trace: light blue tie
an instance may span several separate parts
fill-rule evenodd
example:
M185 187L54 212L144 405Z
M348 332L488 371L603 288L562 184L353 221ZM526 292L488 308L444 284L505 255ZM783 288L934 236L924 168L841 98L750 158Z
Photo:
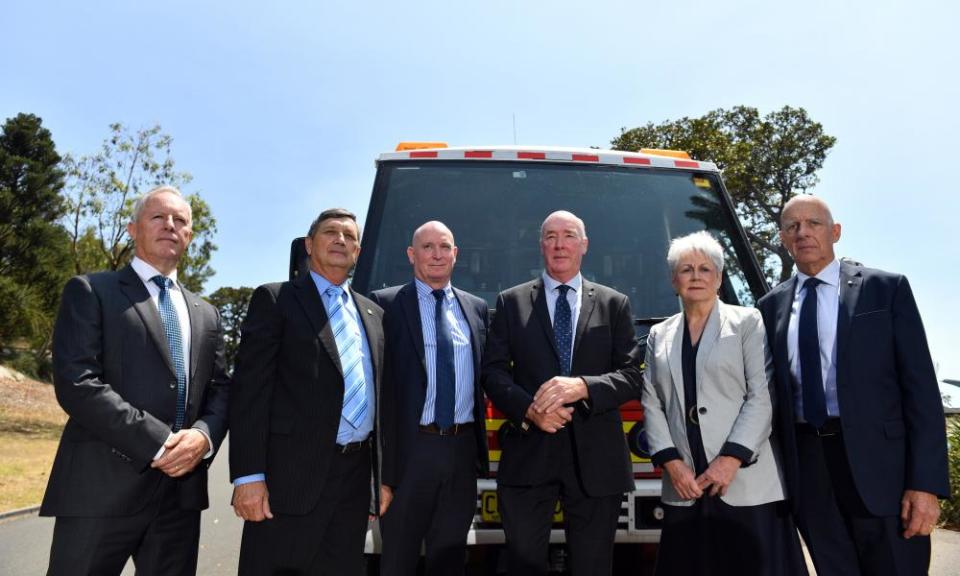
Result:
M361 336L359 328L354 318L345 308L346 293L340 286L332 285L325 292L331 300L328 314L338 351L344 380L344 395L342 407L342 415L354 428L358 428L365 419L368 409L362 360Z
M173 430L178 431L184 424L186 404L186 375L182 334L178 317L169 294L169 289L173 284L173 280L161 275L157 275L150 279L159 287L158 308L164 328L170 354L174 364L178 384L177 389L176 419Z

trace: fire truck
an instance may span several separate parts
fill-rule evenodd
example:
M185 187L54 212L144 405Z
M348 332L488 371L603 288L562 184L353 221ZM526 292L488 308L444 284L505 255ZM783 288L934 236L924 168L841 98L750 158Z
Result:
M619 290L630 298L638 338L643 343L651 326L679 311L681 305L671 286L666 257L670 239L704 229L714 234L725 248L727 262L719 295L724 302L751 306L768 288L715 164L694 159L683 152L664 150L623 151L535 146L484 146L450 147L442 143L403 143L394 151L381 154L376 161L376 175L362 236L362 249L351 284L360 293L409 282L412 274L405 252L414 230L426 220L441 220L454 232L459 254L453 274L453 285L485 299L493 310L498 292L541 275L538 226L554 210L569 210L584 220L590 244L581 269L585 278ZM631 453L636 489L623 497L616 535L615 561L634 563L658 542L663 512L660 501L660 471L651 464L639 399L621 406L623 428ZM476 512L468 538L472 573L496 574L503 567L502 550L505 539L501 526L496 489L496 475L504 417L489 401L486 409L491 475L478 480ZM565 556L562 507L558 503L550 543L551 567L562 574ZM380 539L375 522L368 533L366 551L374 574ZM293 241L291 277L305 269L302 241Z

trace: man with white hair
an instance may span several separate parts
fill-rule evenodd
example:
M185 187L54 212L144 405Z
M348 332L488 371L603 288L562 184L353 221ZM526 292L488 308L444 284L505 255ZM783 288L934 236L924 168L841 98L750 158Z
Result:
M773 354L778 402L774 426L782 449L784 474L798 525L810 551L818 575L926 575L930 557L930 535L939 516L938 497L949 496L944 417L937 382L920 316L906 277L837 260L833 249L842 232L824 200L803 194L788 201L781 214L780 238L796 262L798 273L758 301Z
M589 243L582 220L568 211L550 213L541 226L540 247L545 269L540 277L500 293L483 360L483 387L507 419L500 433L502 454L497 475L500 510L507 541L509 575L548 574L548 546L555 505L562 500L572 575L610 574L616 528L623 494L635 488L618 406L640 395L640 361L629 300L625 295L585 279L579 270Z
M44 516L56 516L48 575L119 575L132 555L138 574L190 576L196 572L201 510L208 506L207 469L227 430L228 383L220 318L216 309L177 283L177 265L192 237L191 207L176 188L165 186L149 191L137 201L127 230L136 245L133 261L123 269L73 277L64 288L53 337L54 384L58 400L68 416L40 512Z

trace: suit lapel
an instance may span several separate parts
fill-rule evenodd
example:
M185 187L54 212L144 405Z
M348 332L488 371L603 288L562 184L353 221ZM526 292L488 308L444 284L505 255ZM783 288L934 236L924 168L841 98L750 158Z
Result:
M774 351L775 365L783 368L782 372L787 376L785 382L789 388L789 368L788 335L790 316L797 284L798 278L795 276L783 284L782 288L776 296L775 306L776 316Z
M378 319L373 310L372 303L368 300L358 295L350 289L350 293L363 326L370 352L370 361L375 380L379 383L379 367L378 363L381 355L377 353L383 338L382 327L382 323Z
M703 383L703 367L711 354L719 337L722 332L722 325L724 321L724 317L720 312L721 302L717 299L705 325L699 341L698 351L696 357L696 366L697 384Z
M300 276L292 282L295 294L312 326L316 335L339 371L342 378L343 373L340 361L339 354L326 312L325 307L315 283L308 272Z
M575 362L576 354L583 334L588 325L596 304L595 289L586 279L582 279L581 284L581 299L579 316L577 323L572 354L573 362Z
M481 353L478 335L480 331L480 326L481 320L474 307L470 307L464 306L461 296L461 292L457 289L453 287L453 292L459 306L467 322L471 332L470 337L475 373L479 373L481 364Z
M856 267L840 262L838 321L836 335L837 339L837 359L838 365L845 356L845 348L848 343L852 319L855 313L857 302L861 291L862 281L861 271ZM837 370L838 378L841 371Z
M559 361L560 356L556 346L552 324L547 305L545 291L543 285L542 279L534 282L531 288L531 302L534 316L537 318L556 357Z
M423 329L421 316L419 308L419 297L415 282L412 282L402 287L398 295L405 318L405 322L417 352L420 363L424 371L424 378L423 382L426 386L426 373L425 346L423 338Z
M191 334L190 347L189 372L189 381L192 383L196 370L200 355L200 349L203 345L203 328L199 303L197 296L180 286L187 308L190 325ZM196 387L190 387L192 391Z
M684 332L686 329L684 315L682 313L675 316L675 321L666 327L664 335L665 347L666 352L675 394L678 399L681 412L683 412L685 403L685 395L682 371L682 345Z
M129 300L140 317L156 347L160 352L171 374L175 376L176 371L168 345L162 321L158 311L142 281L130 265L119 271L119 279L120 289Z

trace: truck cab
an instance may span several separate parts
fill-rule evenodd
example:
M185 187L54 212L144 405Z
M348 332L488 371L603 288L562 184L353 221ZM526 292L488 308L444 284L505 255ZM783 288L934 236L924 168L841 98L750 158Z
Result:
M413 275L405 252L414 230L427 220L441 220L453 231L459 251L452 281L455 286L486 300L492 311L500 291L540 276L543 267L539 247L539 226L548 214L558 209L573 212L585 222L590 245L582 266L583 277L618 290L630 297L637 337L642 343L652 325L680 311L680 301L672 289L666 257L670 239L704 229L715 235L727 253L720 294L723 302L751 306L768 288L717 168L713 163L694 160L681 152L654 150L635 152L571 148L523 146L447 147L436 142L424 145L402 144L396 151L380 154L363 232L361 252L351 285L361 293L409 282ZM621 406L624 430L631 452L636 489L624 496L616 537L618 548L658 542L661 522L660 473L651 463L644 431L642 410L638 398ZM467 540L472 553L504 544L496 497L496 471L500 453L498 433L505 419L489 401L486 414L492 475L478 480L476 514ZM551 539L551 557L559 571L563 566L562 510L558 507ZM380 537L374 528L368 538L367 553L378 553ZM297 274L296 256L291 263L291 274Z

